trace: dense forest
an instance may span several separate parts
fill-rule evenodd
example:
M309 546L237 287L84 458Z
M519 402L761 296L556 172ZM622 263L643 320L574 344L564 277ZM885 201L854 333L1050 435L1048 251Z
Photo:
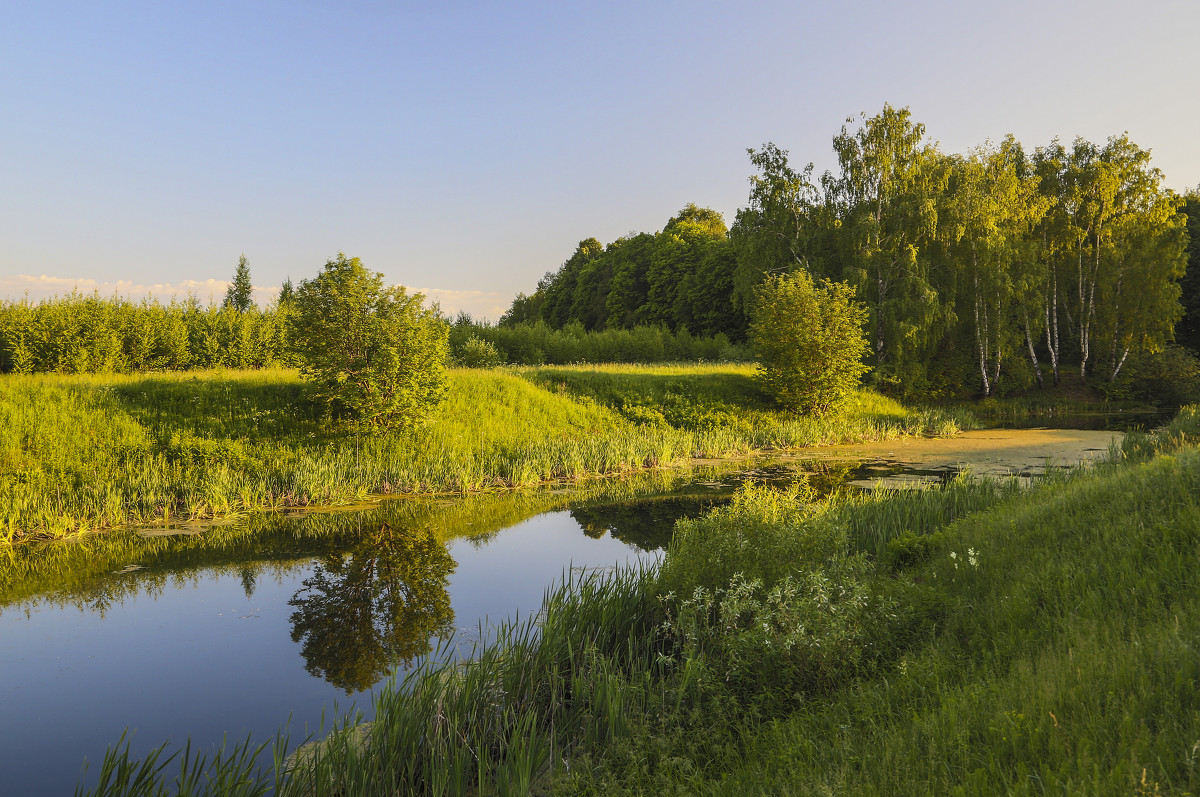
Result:
M1029 152L1011 136L961 154L944 154L906 110L886 106L878 116L848 121L833 141L840 171L814 178L812 164L798 170L789 163L788 153L772 144L748 152L755 170L748 202L728 229L718 212L688 204L657 233L629 235L603 246L596 238L585 239L557 271L546 274L531 295L519 294L500 326L542 321L555 329L576 323L591 331L653 324L744 341L758 288L768 275L806 269L816 277L849 283L869 309L870 364L877 384L911 395L950 395L968 385L983 395L1062 380L1067 372L1082 381L1096 376L1111 386L1146 355L1160 351L1174 337L1191 348L1200 344L1200 267L1197 258L1200 193L1181 197L1163 186L1163 174L1150 164L1150 154L1121 134L1101 145L1079 138L1066 147L1057 140Z

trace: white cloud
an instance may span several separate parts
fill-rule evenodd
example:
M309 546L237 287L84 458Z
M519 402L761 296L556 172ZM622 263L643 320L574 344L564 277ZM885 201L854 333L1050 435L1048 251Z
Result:
M0 299L19 300L27 295L32 301L66 295L75 290L85 294L99 293L102 297L119 296L136 300L149 296L162 301L169 301L172 297L183 298L194 296L203 303L222 300L230 284L228 280L211 279L200 281L188 279L173 283L166 282L147 284L124 280L106 281L84 278L68 278L45 275L36 276L20 274L13 276L0 276ZM461 290L430 288L414 288L410 290L424 294L427 301L437 301L444 313L452 317L462 310L478 320L498 320L511 304L511 297L501 293L476 290ZM253 298L261 307L273 303L278 295L279 286L253 286Z
M476 320L485 320L496 321L511 305L512 297L502 293L476 290L461 290L430 288L410 288L411 291L424 294L427 303L431 301L438 302L443 313L452 318L461 311L466 312Z
M103 297L119 296L136 300L149 296L162 301L169 301L172 297L183 298L194 296L201 302L218 301L222 300L230 284L227 280L210 279L201 281L187 279L174 283L139 283L126 280L102 281L86 278L68 278L45 275L36 276L21 274L13 276L0 276L0 297L16 301L28 295L32 301L66 295L75 290L87 295L97 293ZM274 301L278 294L279 286L253 286L253 298L258 304L265 305Z

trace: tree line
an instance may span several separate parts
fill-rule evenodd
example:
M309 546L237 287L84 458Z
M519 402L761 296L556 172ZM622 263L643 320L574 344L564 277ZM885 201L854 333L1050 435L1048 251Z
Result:
M194 295L164 303L152 298L135 300L77 292L38 301L0 301L0 373L121 373L229 368L299 367L303 347L294 334L297 292L287 280L274 303L262 308L253 303L248 265L243 256L227 294L221 302L201 303ZM544 322L503 326L476 321L463 313L453 320L437 315L448 330L449 365L489 368L503 363L532 365L577 363L745 360L751 356L748 347L732 343L725 335L691 335L685 327L672 331L661 325L589 332L576 322L554 329Z
M164 303L149 298L138 301L77 292L33 303L28 300L0 303L0 373L97 373L214 368L260 368L294 363L287 338L286 311L276 307L261 309L251 304L244 311L228 304L202 304L193 296Z
M748 153L755 168L748 201L728 230L719 212L689 204L657 233L629 235L606 245L586 238L558 270L545 275L531 295L520 294L501 321L502 327L540 321L558 329L575 322L592 331L652 324L745 341L759 289L769 277L804 270L814 278L846 283L867 306L868 363L877 385L908 395L952 395L969 385L983 395L1061 381L1068 372L1084 382L1094 377L1116 384L1131 362L1161 349L1175 336L1192 347L1200 343L1196 220L1200 218L1200 195L1181 196L1166 188L1148 153L1122 133L1099 145L1079 137L1069 147L1057 140L1029 151L1011 136L958 154L944 154L906 110L886 106L877 116L848 119L833 142L839 169L814 178L812 164L796 169L787 152L770 143Z

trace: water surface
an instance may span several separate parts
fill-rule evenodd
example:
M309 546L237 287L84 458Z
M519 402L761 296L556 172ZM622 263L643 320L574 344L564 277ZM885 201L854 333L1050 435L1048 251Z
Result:
M726 499L734 481L670 474L573 493L518 494L451 501L393 500L367 511L255 516L241 523L179 536L122 532L22 551L0 582L0 698L5 722L0 723L0 792L26 795L71 793L86 757L94 773L105 751L128 728L138 755L164 742L213 745L224 737L268 741L289 718L292 747L350 706L371 717L370 692L396 670L429 653L432 644L449 638L467 653L484 623L531 615L539 611L544 593L571 568L607 568L648 562L667 544L676 517L695 516Z

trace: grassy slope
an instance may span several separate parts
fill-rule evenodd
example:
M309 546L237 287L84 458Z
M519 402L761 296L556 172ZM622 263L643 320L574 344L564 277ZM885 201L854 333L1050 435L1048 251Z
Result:
M378 492L456 492L533 485L549 480L622 472L699 456L727 456L757 449L926 431L952 431L954 425L864 393L848 416L824 422L789 417L765 407L753 389L745 366L539 369L521 375L503 371L453 371L449 397L424 427L409 433L358 437L329 427L304 397L302 384L293 370L128 376L0 376L0 541L30 535L55 536L78 530L174 517L199 518L279 506L348 503ZM650 408L663 395L670 419Z
M1200 419L1194 409L1156 440L1132 439L1125 451L1136 458L1162 448L1193 444L1139 465L1115 466L1006 501L995 510L973 514L926 538L925 562L900 574L930 591L939 621L926 639L901 653L890 670L852 683L830 699L811 702L753 735L746 749L688 786L698 791L733 794L1194 794L1200 787L1200 500L1200 450L1194 446Z
M1016 502L1004 512L978 515L952 526L918 576L938 582L952 606L934 638L901 658L895 672L843 691L834 702L792 714L755 738L747 758L729 775L727 792L783 793L1082 794L1195 793L1200 784L1200 558L1200 452L1193 448L1143 465L1084 480L1054 493ZM976 568L964 562L967 549L978 551Z

